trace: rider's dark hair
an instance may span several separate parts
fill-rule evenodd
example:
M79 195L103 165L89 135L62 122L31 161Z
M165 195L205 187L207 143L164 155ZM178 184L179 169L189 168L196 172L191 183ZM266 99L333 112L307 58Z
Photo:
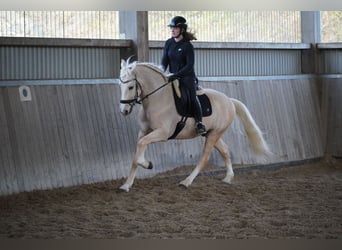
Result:
M195 37L195 33L189 32L188 31L184 31L183 34L184 39L189 41L193 40L197 40L196 35Z

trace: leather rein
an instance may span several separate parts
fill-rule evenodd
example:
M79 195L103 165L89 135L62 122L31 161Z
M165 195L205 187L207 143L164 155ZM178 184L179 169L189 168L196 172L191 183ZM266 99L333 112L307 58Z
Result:
M132 99L124 100L120 100L120 103L123 104L128 104L132 106L133 106L136 104L142 104L142 101L146 99L161 89L169 84L170 82L168 81L159 87L148 94L141 98L138 92L138 90L139 88L141 93L142 91L142 87L140 83L137 79L135 76L135 78L130 80L124 81L120 77L119 79L122 84L125 84L132 81L135 81L135 85L136 91L135 97Z

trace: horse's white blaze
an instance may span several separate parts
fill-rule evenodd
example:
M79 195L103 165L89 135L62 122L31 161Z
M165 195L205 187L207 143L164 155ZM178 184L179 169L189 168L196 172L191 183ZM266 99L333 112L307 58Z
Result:
M126 68L125 69L126 62L122 59L121 64L120 79L121 101L131 101L131 103L120 103L120 112L125 115L126 115L130 114L132 110L132 106L135 104L134 101L137 96L138 92L136 79L135 76L129 68ZM124 72L122 69L124 69L125 67Z
M129 109L129 105L127 104L120 103L120 112L125 115L128 114ZM125 97L126 93L127 85L123 84L120 84L121 94L121 99L119 100L126 100Z
M130 63L122 60L120 73L121 101L133 100L136 99L143 100L139 115L139 120L140 128L135 156L132 163L130 173L124 185L119 188L128 192L133 184L138 166L142 166L146 168L150 166L150 162L146 160L144 154L146 149L149 144L160 141L166 141L168 137L172 135L177 123L181 118L178 114L174 103L172 89L170 85L160 88L167 80L167 79L161 68L148 63ZM233 180L234 174L228 148L221 138L232 122L236 114L240 117L251 145L255 152L266 155L270 152L267 144L259 128L245 105L237 100L229 98L224 94L212 89L204 89L212 104L213 112L210 117L204 117L203 121L208 131L202 156L191 174L184 180L180 184L186 187L190 186L196 177L207 164L212 150L215 147L219 152L224 160L227 171L226 176L223 181L230 184ZM193 119L189 118L184 128L175 139L190 139L196 137ZM134 104L120 103L120 112L126 115L130 113ZM147 94L151 94L145 99Z

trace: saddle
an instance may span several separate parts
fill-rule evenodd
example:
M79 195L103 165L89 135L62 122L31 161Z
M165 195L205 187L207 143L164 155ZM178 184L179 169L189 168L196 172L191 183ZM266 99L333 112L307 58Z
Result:
M194 117L194 111L193 105L190 101L189 94L186 89L182 88L181 87L178 80L174 80L172 83L173 94L175 102L176 109L178 113L178 114L182 116L181 120L178 122L176 128L174 132L168 139L174 139L184 127L187 119L189 117ZM210 116L212 113L212 109L210 101L208 97L200 87L196 92L196 94L200 102L202 110L202 115L203 117Z
M189 94L186 89L180 87L179 82L178 80L174 80L172 83L172 87L174 96L175 103L178 114L185 117L194 117L194 111L193 113L194 108L191 103L190 100ZM212 109L210 101L207 95L206 95L201 87L199 87L199 88L196 92L196 94L200 102L202 109L202 115L203 117L210 116L212 113Z

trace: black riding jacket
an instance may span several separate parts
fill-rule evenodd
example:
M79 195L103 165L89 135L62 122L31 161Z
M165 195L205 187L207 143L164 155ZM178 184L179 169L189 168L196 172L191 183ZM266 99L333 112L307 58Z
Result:
M170 73L174 73L175 76L185 80L184 78L196 79L194 68L194 50L193 46L190 41L183 39L177 43L172 37L165 42L162 59L162 65L165 71L169 67Z

